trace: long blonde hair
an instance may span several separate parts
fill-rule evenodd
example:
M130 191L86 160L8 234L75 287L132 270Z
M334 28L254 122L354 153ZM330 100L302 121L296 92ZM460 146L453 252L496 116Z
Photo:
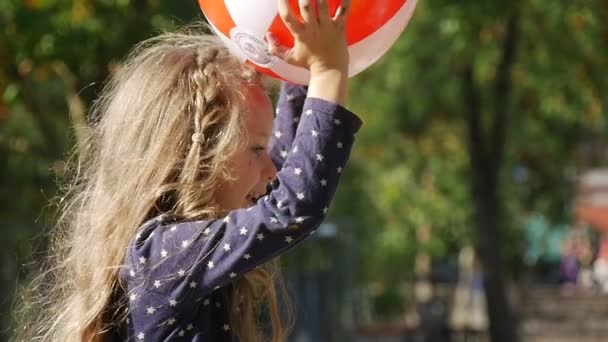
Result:
M144 220L166 212L182 220L213 218L222 214L215 204L213 194L219 183L232 177L226 168L226 160L244 145L244 125L241 110L245 94L241 91L248 85L263 85L260 76L230 53L216 37L191 28L178 33L166 33L141 43L131 52L121 68L106 85L102 94L91 109L89 133L83 148L70 164L71 177L60 198L60 216L52 234L47 265L24 292L14 340L19 341L103 341L124 322L125 296L118 274L129 242ZM233 286L231 318L231 326L240 341L259 341L265 339L260 321L260 312L270 313L273 341L284 341L287 329L280 316L277 301L277 286L285 294L279 267L276 261L259 267L242 278ZM193 135L199 143L192 144Z

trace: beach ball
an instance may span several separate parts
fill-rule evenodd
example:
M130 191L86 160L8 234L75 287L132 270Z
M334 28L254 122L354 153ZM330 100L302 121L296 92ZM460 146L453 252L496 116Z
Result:
M266 32L272 32L280 44L287 47L293 47L293 38L278 13L278 0L199 0L199 4L209 24L214 31L235 54L262 72L276 78L300 84L308 84L309 72L304 68L293 66L270 54L267 49ZM385 54L405 29L412 15L416 5L416 0L351 0L349 16L346 25L346 31L350 57L349 76L353 76L370 66ZM341 2L340 0L328 0L331 17L335 14ZM298 0L290 0L291 11L300 19Z

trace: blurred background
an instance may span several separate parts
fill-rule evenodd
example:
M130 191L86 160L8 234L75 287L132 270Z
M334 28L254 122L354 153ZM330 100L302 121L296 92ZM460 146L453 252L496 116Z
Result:
M283 259L298 318L292 341L605 341L608 331L608 19L608 0L551 1L547 0L427 0L421 1L408 28L387 56L352 81L349 106L366 121L327 223L313 237ZM56 184L62 181L65 158L78 140L80 125L86 124L86 114L103 83L134 44L155 34L203 18L196 1L124 0L0 0L0 302L1 341L7 340L15 290L28 272L36 272L36 252L45 246L40 234L52 226Z

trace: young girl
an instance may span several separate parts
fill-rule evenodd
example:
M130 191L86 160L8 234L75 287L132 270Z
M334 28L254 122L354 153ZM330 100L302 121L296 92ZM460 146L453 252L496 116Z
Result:
M55 254L49 271L39 278L39 302L32 302L27 318L20 322L15 340L66 341L258 341L268 339L284 341L287 334L278 309L275 283L280 281L272 260L306 238L324 220L361 121L344 107L347 85L348 55L344 30L347 8L344 2L335 17L330 18L326 0L317 0L316 12L309 0L299 0L304 22L297 20L284 0L279 0L280 15L296 39L294 48L286 51L270 42L271 51L288 62L311 70L309 88L283 84L273 126L274 111L258 75L228 52L214 36L190 34L166 34L143 43L131 54L123 69L112 79L94 108L89 142L76 167L75 180L68 195L53 250Z

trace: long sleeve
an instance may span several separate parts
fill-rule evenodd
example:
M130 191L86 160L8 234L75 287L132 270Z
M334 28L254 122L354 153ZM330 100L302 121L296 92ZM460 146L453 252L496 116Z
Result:
M275 119L274 118L273 133L269 145L270 155L278 171L282 168L283 164L286 159L288 154L291 150L293 142L302 112L307 93L307 88L303 86L291 84L283 82L281 86L281 92L277 104Z
M214 291L261 264L295 246L317 228L324 219L337 187L343 169L348 159L355 135L362 122L345 108L319 99L307 98L303 104L298 125L293 127L279 118L289 110L296 110L298 106L280 106L275 133L285 129L284 134L275 134L272 149L287 152L282 167L277 174L276 187L250 208L235 210L224 217L216 220L188 222L171 222L160 219L151 221L143 225L127 253L126 268L121 273L128 286L130 300L130 334L135 337L141 332L146 339L161 340L189 331L184 329L200 319ZM288 102L285 91L282 96Z

